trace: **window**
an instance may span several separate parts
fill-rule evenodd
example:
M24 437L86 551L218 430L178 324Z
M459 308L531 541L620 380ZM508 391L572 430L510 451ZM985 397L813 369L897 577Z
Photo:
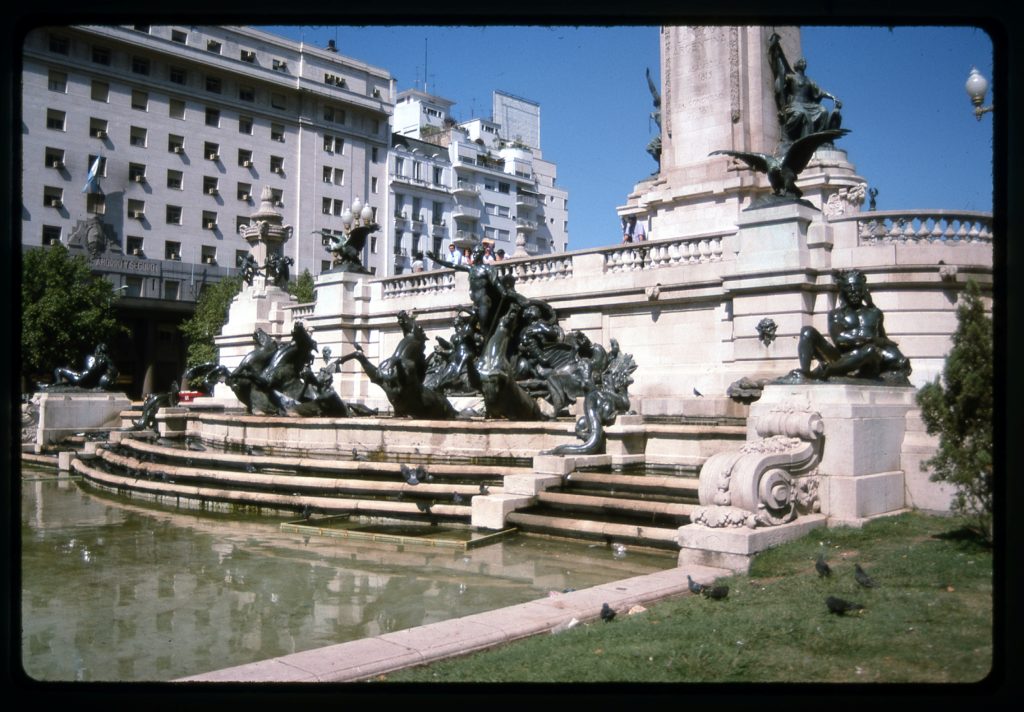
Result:
M329 183L337 185L344 185L344 170L339 168L334 168L325 166L323 169L323 179L325 183Z
M146 58L135 56L132 57L131 71L134 73L147 76L150 74L150 60Z
M63 207L63 189L58 187L48 186L44 187L43 205L47 207L59 208Z
M180 206L170 205L166 205L166 224L172 224L181 225L182 210ZM178 243L174 243L179 247Z
M106 157L100 158L97 170L97 176L102 177L106 176ZM90 170L92 166L98 157L97 155L90 154L88 158L87 164Z
M443 225L443 217L444 207L442 202L437 201L433 201L432 208L432 225Z
M61 228L58 226L43 225L42 230L42 244L45 246L55 245L61 242Z
M64 131L66 118L65 112L52 109L47 109L46 128L55 130Z
M222 92L222 81L219 77L207 76L205 80L205 85L206 91L218 94Z
M107 139L107 120L91 117L90 120L89 133L90 137L102 139Z
M208 107L205 109L205 122L207 126L219 127L220 117L220 110Z
M378 193L378 177L371 177L371 193L376 194Z
M174 241L165 241L165 246L164 259L171 260L181 260L181 246L180 242Z
M204 155L207 160L215 161L219 160L219 146L217 143L209 142L204 142Z
M205 246L201 246L201 259L204 264L216 264L216 246Z
M133 90L131 97L131 107L137 110L148 111L148 92L140 90Z
M169 169L167 172L167 188L172 189L181 190L183 187L183 172L177 170Z
M64 160L64 150L62 149L47 147L45 151L44 165L47 167L57 169L61 169L65 167Z
M271 126L271 139L276 141L283 142L285 141L285 128L282 124L272 123Z
M376 147L371 147L371 162L376 163L378 162L378 148Z
M143 238L138 236L127 236L126 241L126 252L131 255L138 256L143 256Z
M277 156L270 156L270 168L271 172L278 174L283 174L283 157Z
M331 106L325 106L323 115L325 121L341 124L345 124L345 111Z
M404 199L404 195L397 193L394 196L395 214L396 217L407 217L407 215L403 209Z
M178 43L185 44L187 43L187 32L179 30L172 30L171 35L171 40Z
M49 47L50 51L60 54L69 55L70 39L64 36L50 34L49 39Z
M510 184L505 182L498 182L498 193L509 194L510 192Z
M54 70L50 70L48 76L48 90L63 93L67 93L67 74L64 72Z
M347 84L345 79L336 75L329 73L324 73L324 83L330 85L337 86L342 88L346 88Z
M413 178L418 181L422 179L422 163L418 161L413 161Z
M252 188L251 184L239 182L237 185L237 196L238 200L249 202L251 199Z
M413 197L412 202L412 220L417 221L422 220L421 210L422 202L421 198L417 197Z
M186 105L185 100L175 99L169 99L169 117L183 120L185 119Z
M140 219L144 218L145 212L145 201L134 199L129 199L127 202L128 217L134 219Z
M110 49L105 47L93 46L91 54L92 62L103 65L109 66L111 62L111 53Z
M127 289L124 293L124 296L129 297L143 297L144 285L143 278L139 277L129 276L126 279L126 285Z
M217 226L217 213L213 211L202 211L202 225L204 229L215 230Z
M140 127L131 126L130 129L130 144L133 146L142 147L146 147L147 143L147 129Z
M287 108L287 100L284 94L277 93L271 93L270 102L273 109L284 110Z
M272 62L272 70L277 71L287 72L287 61L275 58Z
M248 116L240 115L238 127L239 133L250 135L253 133L253 118Z
M206 47L207 51L219 54L221 53L221 43L212 39L207 41L207 45Z
M109 83L97 80L93 80L91 83L91 99L95 101L104 102L108 102L109 98Z
M395 176L404 176L404 159L400 157L396 156L395 159L394 172Z
M439 185L443 183L443 168L435 166L433 169L433 182L435 185Z
M218 180L216 177L204 176L203 181L203 193L210 195L218 195L219 192L218 187Z
M240 52L240 60L249 63L256 63L256 51L242 49Z
M129 163L129 179L131 182L142 183L146 182L146 166L143 164L133 163Z
M169 73L169 79L171 82L183 85L187 84L187 71L183 68L171 66L168 71Z
M100 193L91 193L86 195L86 205L87 213L99 215L105 214L105 195Z
M168 300L178 300L180 291L180 280L165 280L163 283L163 299Z
M271 199L273 204L277 207L283 207L283 191L280 189L271 189Z
M332 199L328 197L324 197L322 200L322 213L326 215L331 214L332 206Z
M238 164L243 167L251 168L253 164L252 157L252 151L245 149L239 149L238 154Z
M248 102L254 102L255 98L255 88L250 85L240 85L238 91L240 100Z
M344 147L345 143L343 138L325 134L324 139L324 150L329 153L333 153L344 154Z
M168 151L179 154L184 154L184 137L179 135L169 134L168 139Z
M373 254L377 254L378 250L378 240L377 236L371 236L370 252ZM436 252L440 254L439 248Z
M240 267L244 263L246 256L250 253L246 250L235 250L235 266ZM244 225L248 225L247 221Z

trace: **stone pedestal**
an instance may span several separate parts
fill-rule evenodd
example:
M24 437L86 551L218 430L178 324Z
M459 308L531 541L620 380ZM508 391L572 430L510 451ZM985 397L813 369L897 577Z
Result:
M815 529L826 526L827 518L822 515L809 515L784 525L759 529L737 528L713 528L693 524L680 527L678 541L680 548L677 564L681 567L697 565L725 568L738 573L747 573L753 558L757 553L804 536Z
M829 526L844 524L858 526L868 518L900 512L905 506L902 452L908 412L915 407L914 388L820 383L801 385L766 385L760 400L751 405L751 422L762 413L781 406L812 410L820 413L824 426L824 443L818 469L821 480L821 512L828 516ZM754 435L748 430L748 440Z
M96 392L56 392L36 394L39 415L34 448L36 452L40 452L47 446L58 442L67 436L82 432L96 432L120 427L120 413L131 408L131 402L124 393Z

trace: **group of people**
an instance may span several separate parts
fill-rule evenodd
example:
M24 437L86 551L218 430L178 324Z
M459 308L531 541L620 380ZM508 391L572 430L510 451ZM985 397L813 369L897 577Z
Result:
M454 243L449 243L447 262L457 265L473 265L472 249L468 247L460 250ZM483 263L490 264L506 259L506 253L504 249L493 250L492 245L484 243L483 248ZM426 261L423 253L417 252L411 265L411 271L415 273L426 271Z

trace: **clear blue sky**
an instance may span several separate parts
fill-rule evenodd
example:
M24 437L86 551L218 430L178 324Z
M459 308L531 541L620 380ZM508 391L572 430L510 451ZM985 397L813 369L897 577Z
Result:
M428 91L457 102L452 110L457 121L491 114L491 91L502 90L540 103L543 156L558 165L558 183L569 191L569 250L617 243L620 238L616 206L622 205L637 181L651 174L657 165L644 149L657 130L648 117L652 107L644 74L647 68L660 78L659 27L481 26L276 26L260 28L322 47L335 38L340 53L388 70L396 79L398 90L423 87L425 73ZM859 174L878 190L877 209L935 209L992 210L992 114L977 122L963 84L974 65L993 83L993 50L990 38L980 29L964 27L804 27L801 39L809 77L842 101L843 126L852 130L840 143ZM991 87L987 103L996 98L997 87Z

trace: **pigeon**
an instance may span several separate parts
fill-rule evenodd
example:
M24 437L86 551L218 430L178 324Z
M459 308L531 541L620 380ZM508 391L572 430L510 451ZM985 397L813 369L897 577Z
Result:
M690 592L695 594L699 594L704 590L704 586L698 582L694 581L690 575L688 575L688 587Z
M453 503L456 504L462 504L463 502L463 497L457 492L453 492Z
M432 503L417 502L416 505L418 509L422 512L426 513L430 513L431 507L432 507Z
M606 601L602 606L600 614L601 619L606 622L610 622L615 618L616 614L615 610L611 608Z
M793 143L782 156L775 156L763 153L726 150L714 151L708 155L727 155L740 160L752 170L767 174L774 195L782 197L802 198L802 192L796 185L797 176L807 165L816 150L821 146L849 133L848 129L829 129L802 137Z
M487 485L482 483L479 486L479 493L482 495L488 495L489 493L489 489Z
M859 564L855 564L855 578L858 584L866 588L872 588L877 587L877 583L865 572Z
M725 585L710 587L706 586L702 587L702 594L707 598L715 600L720 600L725 599L728 595L729 587Z
M815 568L820 578L821 577L827 577L831 575L831 569L829 565L825 560L823 554L819 553L818 557L815 564Z
M847 601L830 595L826 600L826 604L830 613L842 616L849 612L863 610L864 606L860 604Z
M693 394L698 397L702 397L703 395L695 386L693 389Z
M254 473L258 470L257 469L254 464L250 463L246 463L245 469L247 473Z
M400 465L401 473L407 484L415 486L421 482L417 476L418 467L417 470L414 470L403 463Z
M353 460L358 461L367 461L367 456L359 454L354 446L352 449L352 454Z
M312 513L312 509L310 505L306 504L303 508L301 514L302 519L309 520Z

